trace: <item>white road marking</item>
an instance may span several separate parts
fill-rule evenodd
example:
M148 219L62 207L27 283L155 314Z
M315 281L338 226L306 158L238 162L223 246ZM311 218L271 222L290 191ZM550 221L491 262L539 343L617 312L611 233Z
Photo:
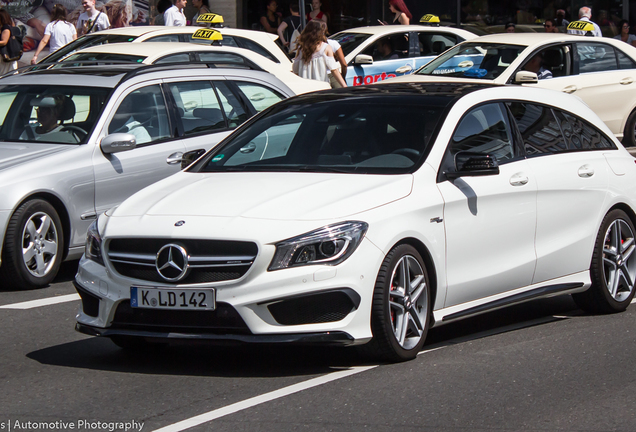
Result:
M79 294L71 294L67 295L59 296L54 297L11 304L0 306L0 309L21 309L21 310L34 308L44 306L73 301L79 300L80 298Z
M376 368L379 365L373 365L369 366L360 366L342 370L318 377L277 390L226 406L155 430L152 432L179 432L239 411L247 409L263 403L277 399L311 388L333 381L360 373ZM423 351L417 354L419 355L445 347L438 347Z

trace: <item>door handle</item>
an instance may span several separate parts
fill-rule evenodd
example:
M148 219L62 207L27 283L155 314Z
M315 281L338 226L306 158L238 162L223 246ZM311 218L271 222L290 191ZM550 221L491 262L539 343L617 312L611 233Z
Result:
M592 177L594 174L594 168L588 165L584 165L579 168L578 173L579 177L586 178Z
M576 91L578 89L576 85L569 85L571 86L566 86L562 91L566 93L572 93Z
M529 179L525 174L521 173L517 173L511 177L509 181L512 186L522 186L528 183Z
M168 156L166 160L166 163L170 165L180 164L182 162L183 156L183 152L177 152Z
M413 69L411 65L407 65L400 67L395 70L396 73L407 73L411 71Z
M627 78L624 78L619 81L621 85L628 85L634 82L634 79L630 77L625 77Z

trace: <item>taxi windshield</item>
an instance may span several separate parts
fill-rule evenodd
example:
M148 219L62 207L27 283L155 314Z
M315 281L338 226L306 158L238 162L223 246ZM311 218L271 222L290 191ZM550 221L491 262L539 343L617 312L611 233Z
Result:
M480 43L471 42L458 45L433 60L414 73L422 75L442 75L446 77L457 77L490 80L494 79L501 75L526 47L525 46L495 43Z
M111 88L71 86L31 85L7 85L0 87L0 141L25 142L40 142L64 144L82 144L87 142L88 138L101 114L111 90Z
M371 34L361 33L345 32L341 32L329 37L336 41L342 46L343 53L345 57L353 51L371 36Z
M229 171L264 172L307 172L369 174L401 174L415 171L420 166L427 154L439 121L449 98L428 97L426 102L415 98L406 101L400 97L384 94L376 97L351 100L344 98L306 102L277 104L232 136L193 167L192 171L210 172Z

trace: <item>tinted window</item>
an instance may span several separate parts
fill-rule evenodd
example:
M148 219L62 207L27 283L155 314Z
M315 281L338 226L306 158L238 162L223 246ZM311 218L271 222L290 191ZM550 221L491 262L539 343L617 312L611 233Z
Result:
M165 103L161 89L158 85L152 85L132 92L126 96L119 106L108 127L108 133L129 133L135 135L137 144L148 144L166 138L170 136L168 118Z
M392 60L402 58L408 57L409 42L408 33L403 33L398 33L383 37L377 40L360 53L371 56L372 56L375 62L380 61ZM379 46L384 44L386 48Z
M246 121L250 117L243 104L235 94L230 89L226 83L217 81L216 86L223 109L228 120L230 128L234 128Z
M166 35L162 35L149 38L143 41L144 42L180 42L179 35L177 34L170 34Z
M566 143L568 150L615 149L617 147L609 140L598 130L593 126L585 121L574 116L566 112L554 109L554 113L559 121Z
M200 62L208 63L215 63L219 67L223 67L223 65L245 65L246 61L244 57L233 53L213 52L198 52L197 54Z
M450 156L454 159L455 155L461 152L467 152L493 156L500 164L517 156L505 108L501 103L483 105L474 109L464 116L458 125L451 141L449 149Z
M455 35L442 33L420 32L418 34L420 53L421 56L435 56L440 54L458 43L457 37Z
M159 59L158 59L154 62L155 64L166 63L185 63L190 62L190 58L189 54L185 53L181 53L179 54L175 54L163 57Z
M248 49L257 53L277 63L281 62L272 54L268 50L264 48L259 44L249 39L235 36L234 38L240 47Z
M635 69L636 67L636 63L628 56L621 51L617 49L616 51L618 58L619 64L619 68L622 69Z
M527 103L510 103L509 106L523 139L524 148L527 155L532 155L556 153L566 150L566 145L558 123L552 111L549 107Z
M176 101L184 132L186 136L214 130L225 129L226 125L225 118L212 83L208 81L192 81L194 82L171 83L168 85L172 94Z
M579 72L584 73L604 71L609 71L618 69L616 56L614 50L611 46L603 44L587 42L576 43L576 46L579 58Z
M334 35L330 37L330 38L339 42L343 51L345 57L357 48L372 35L369 34L359 33L341 32Z
M284 96L277 92L267 87L258 84L246 82L236 82L240 90L245 94L247 98L253 106L255 110L259 112L268 107L284 99Z

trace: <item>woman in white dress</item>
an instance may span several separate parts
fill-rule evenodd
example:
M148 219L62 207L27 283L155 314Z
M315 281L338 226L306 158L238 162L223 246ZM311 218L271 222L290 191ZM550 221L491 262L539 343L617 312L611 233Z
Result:
M305 28L300 35L298 44L299 46L293 65L293 72L302 77L326 82L330 81L329 74L332 74L341 87L347 87L339 69L341 65L335 60L333 49L327 44L326 31L326 25L323 21L313 20L308 22Z
M45 34L40 43L31 61L31 64L36 64L38 56L43 49L50 43L49 53L52 53L77 38L77 33L74 25L67 21L67 10L62 4L55 4L53 8L51 22L45 26Z

